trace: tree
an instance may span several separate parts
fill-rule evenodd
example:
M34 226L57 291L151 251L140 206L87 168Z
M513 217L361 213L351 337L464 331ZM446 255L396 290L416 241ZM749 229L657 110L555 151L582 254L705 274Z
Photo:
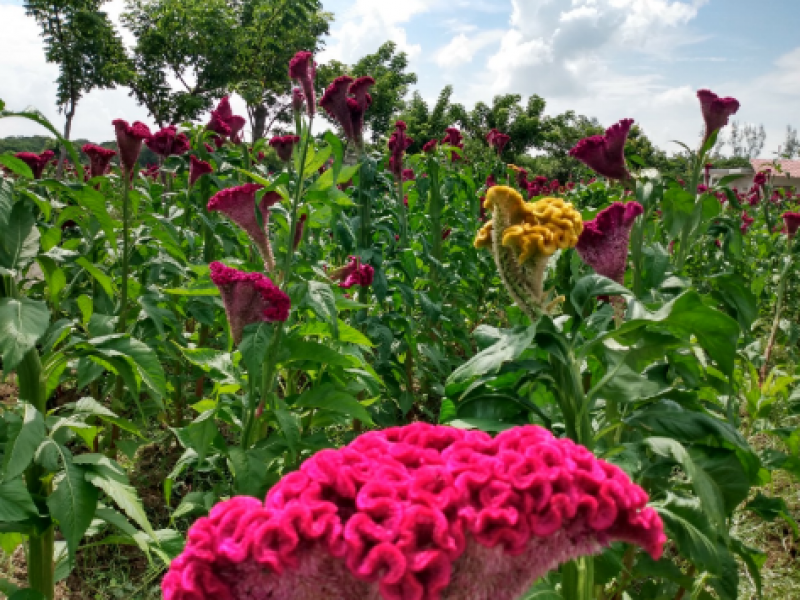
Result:
M57 100L60 112L65 115L64 138L69 139L77 105L82 96L97 88L108 88L129 82L131 74L130 64L121 41L106 13L99 11L105 0L25 0L26 13L34 17L39 25L44 42L47 61L59 65ZM62 149L59 173L65 155Z
M398 52L396 43L389 41L379 47L375 53L365 56L352 66L348 66L338 61L333 61L319 67L317 81L321 90L328 86L336 77L347 74L354 77L371 76L376 82L370 91L373 101L365 116L365 127L370 131L372 142L376 143L382 138L387 136L392 128L397 116L404 108L409 86L417 82L416 74L407 72L408 66L408 58L406 52Z
M399 118L407 123L407 135L412 138L413 142L407 151L411 153L419 153L423 145L431 139L441 140L445 134L445 130L452 122L451 116L452 106L450 101L453 91L452 85L447 85L441 91L435 105L431 110L418 91L414 92L411 99L407 104L405 110L401 113Z
M790 125L787 125L785 141L781 148L780 154L784 158L790 159L800 155L800 140L798 137L798 131Z
M731 148L733 157L756 158L760 154L764 147L766 136L766 132L763 124L758 126L752 124L748 124L741 126L738 121L733 121L730 127L730 131L727 143Z

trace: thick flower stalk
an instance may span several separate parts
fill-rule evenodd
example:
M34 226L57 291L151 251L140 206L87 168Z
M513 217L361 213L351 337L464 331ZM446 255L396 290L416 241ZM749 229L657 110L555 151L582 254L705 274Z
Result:
M178 132L176 126L168 126L158 131L145 141L146 146L156 154L165 159L170 156L177 156L182 155L189 151L191 147L190 142L186 134Z
M635 219L644 212L642 205L634 201L628 203L616 202L599 212L593 220L584 222L584 228L579 238L576 249L582 260L594 269L598 274L623 284L627 263L630 235Z
M657 512L646 506L648 495L619 468L598 459L585 448L535 425L510 429L493 438L486 433L418 423L365 434L340 450L322 450L272 488L265 501L240 496L219 504L191 527L185 551L173 561L162 585L165 600L301 600L321 598L328 600L513 600L521 597L534 581L561 564L581 556L597 554L615 540L642 546L654 559L660 558L666 538Z
M27 164L32 171L34 179L40 179L46 166L54 156L54 151L47 150L39 154L31 152L20 152L13 155Z
M244 327L252 323L286 321L290 313L291 305L289 297L282 291L265 275L258 273L247 273L226 266L219 262L212 262L210 266L211 279L219 289L229 324L232 337L237 344L241 343Z
M115 126L116 137L120 158L120 162L125 172L131 177L135 171L135 167L138 160L141 149L142 143L151 137L151 133L148 127L139 121L135 121L132 125L122 119L117 119L111 122Z
M220 211L238 226L246 232L261 253L267 272L272 272L275 268L275 261L268 235L269 214L269 208L281 200L281 196L276 192L267 192L263 197L259 205L263 226L259 225L256 215L256 192L262 188L260 184L251 183L240 186L224 189L213 196L209 201L207 207L209 211Z
M491 248L500 275L511 296L521 309L534 320L540 313L551 313L564 297L552 298L552 292L545 292L543 285L545 272L550 256L560 249L575 247L583 229L581 215L573 206L559 198L544 198L532 203L525 202L517 191L507 186L494 186L488 189L484 205L486 209L492 212L492 218L478 231L474 246Z
M316 63L314 62L312 53L307 51L298 51L290 61L289 66L289 76L300 84L302 88L302 96L298 99L301 104L304 96L306 101L307 113L310 119L315 116L316 100L314 85L316 73ZM293 92L293 100L295 112L299 112L297 101L297 94Z
M104 175L110 172L111 168L110 164L113 157L116 156L117 152L95 144L87 143L80 148L84 154L86 154L90 161L90 177L96 177Z
M705 89L697 91L697 96L701 104L702 113L705 123L705 131L703 141L704 145L714 133L729 123L729 117L736 113L740 107L740 103L735 99L731 97L721 98L709 90Z
M580 140L576 146L569 151L569 155L584 163L597 173L610 179L621 180L629 180L631 176L626 166L624 154L624 148L630 128L633 124L633 119L623 119L606 130L603 136L596 135Z
M293 150L296 145L300 143L300 137L295 135L287 135L285 136L275 136L268 141L269 145L274 148L280 160L287 162L291 161Z
M189 187L193 187L194 185L201 176L212 173L214 169L208 162L198 159L195 155L191 155L190 158L189 181Z
M356 285L363 287L367 287L372 284L374 277L374 268L367 264L362 264L359 258L355 256L350 256L348 264L333 271L329 274L332 280L340 282L339 287L344 289L348 289Z

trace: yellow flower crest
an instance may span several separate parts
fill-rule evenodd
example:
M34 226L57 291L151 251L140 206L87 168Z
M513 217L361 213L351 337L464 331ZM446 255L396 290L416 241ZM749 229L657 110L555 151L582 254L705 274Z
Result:
M576 245L583 228L581 215L572 205L559 198L544 198L532 203L525 202L520 194L512 188L503 186L494 186L488 191L485 203L487 209L499 212L507 225L502 232L502 246L517 248L519 252L518 260L520 264L535 255L550 256L559 249L567 249ZM478 233L475 242L475 247L484 247L490 244L492 225L488 223Z

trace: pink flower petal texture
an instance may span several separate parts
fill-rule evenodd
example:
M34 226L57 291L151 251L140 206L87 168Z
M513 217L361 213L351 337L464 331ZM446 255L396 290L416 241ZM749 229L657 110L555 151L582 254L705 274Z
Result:
M735 99L731 97L721 98L709 90L705 89L697 91L697 96L700 102L705 125L704 143L708 140L713 133L728 124L729 117L737 112L740 107L740 103Z
M402 180L403 181L407 181L414 180L415 178L415 174L413 169L409 168L407 169L403 169L401 174Z
M463 137L460 131L456 128L452 127L445 128L445 136L442 141L442 145L452 146L463 150L464 146L463 141ZM451 163L463 159L455 152L451 152Z
M316 64L313 60L313 56L311 52L305 51L298 51L289 63L289 76L293 79L299 82L303 90L303 95L306 100L307 113L310 118L314 116L316 105L316 100L314 84L316 73ZM299 111L295 102L295 110Z
M117 119L111 122L115 126L117 144L121 163L123 167L127 172L132 174L140 154L142 143L151 137L151 133L148 127L143 123L136 121L131 125L126 121L121 119Z
M214 111L221 120L226 123L234 116L233 113L228 96L223 96L220 100L217 106Z
M264 260L267 271L271 271L274 267L274 259L268 236L269 207L280 201L282 197L276 192L269 192L265 194L259 205L261 212L263 227L259 226L255 211L255 196L257 191L263 187L261 184L250 183L244 185L225 189L214 195L209 201L207 207L208 211L217 211L221 212L247 233L259 250Z
M358 78L350 85L349 92L352 97L347 102L352 122L354 141L359 148L363 145L363 135L364 115L366 111L372 104L372 97L369 93L369 89L375 84L375 80L369 76L363 76Z
M521 596L534 581L558 565L580 556L597 553L614 540L640 545L658 560L666 540L657 511L646 506L648 495L619 468L596 458L589 450L536 426L513 427L494 438L485 433L419 423L364 434L342 449L321 451L271 489L265 502L240 496L217 505L206 518L199 519L190 529L185 550L172 563L162 585L165 600L380 600L512 600Z
M104 175L110 171L110 163L113 157L116 156L117 152L95 144L87 143L81 149L83 153L87 155L90 161L90 176L95 177Z
M285 162L289 162L291 160L294 147L300 142L300 137L295 135L287 135L285 136L275 136L268 142L270 146L274 148L280 159Z
M197 158L195 155L190 155L189 187L193 187L196 182L202 175L213 173L213 167L207 162Z
M234 115L225 122L229 127L231 131L230 137L232 142L237 143L237 144L242 142L242 138L240 134L246 124L246 120L243 116Z
M218 261L210 264L211 279L219 288L233 338L237 344L241 342L244 327L251 323L264 322L287 321L290 312L291 304L289 297L282 291L265 275L258 273L247 273L226 266Z
M593 220L585 222L583 231L579 238L576 249L582 260L590 266L599 274L622 284L626 268L630 233L635 219L643 213L643 206L637 202L631 202L627 203L615 202L598 213Z
M339 288L348 289L356 285L367 287L373 283L374 275L374 268L367 264L362 264L359 258L355 256L350 256L348 264L338 269L331 271L330 276L334 281L340 281Z
M295 87L292 91L292 108L294 113L299 114L302 110L305 98L304 94L300 88Z
M186 134L177 132L176 126L167 126L154 134L148 139L144 141L147 147L156 154L165 158L171 156L176 156L184 154L189 151L191 144Z
M789 238L792 239L795 235L797 231L800 226L800 212L786 212L782 214L782 219L784 220L786 232Z
M579 160L601 175L610 179L624 180L630 178L625 162L624 148L628 133L634 122L633 119L624 119L607 129L603 136L593 136L583 139L573 148L569 151L569 155Z
M354 79L348 75L343 75L334 79L334 80L325 91L320 101L320 104L330 117L338 121L342 128L345 135L348 139L353 139L353 133L352 122L349 109L347 105L349 87L353 83Z
M45 150L40 155L32 152L20 152L13 155L27 164L32 171L34 179L41 179L44 169L54 156L54 152L49 150Z
M399 120L395 124L395 131L391 134L388 145L391 155L389 163L391 172L398 178L403 178L404 171L402 167L403 160L403 156L407 148L413 143L413 139L410 138L405 134L407 127L404 121Z

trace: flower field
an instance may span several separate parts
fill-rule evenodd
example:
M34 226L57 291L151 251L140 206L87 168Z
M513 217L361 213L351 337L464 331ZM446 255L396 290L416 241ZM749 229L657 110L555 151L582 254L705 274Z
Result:
M585 176L558 181L507 162L513 135L493 127L477 136L449 126L442 138L413 140L401 119L379 144L364 138L376 79L343 75L321 88L311 52L300 52L288 64L293 132L250 143L244 140L245 121L223 96L205 123L187 122L158 129L120 117L108 125L117 147L73 146L37 111L0 106L0 118L33 120L57 137L64 152L0 154L0 355L5 395L0 395L0 560L0 591L13 600L128 597L173 600L595 600L726 600L794 597L800 458L797 281L799 194L775 184L779 166L757 173L750 189L732 187L736 175L711 180L710 152L740 102L698 90L697 123L705 129L698 148L686 147L684 175L659 172L627 149L634 121L623 118L600 135L583 138L568 153L585 167ZM105 580L114 596L95 585L113 562L124 582ZM143 170L138 159L147 148L159 162Z

